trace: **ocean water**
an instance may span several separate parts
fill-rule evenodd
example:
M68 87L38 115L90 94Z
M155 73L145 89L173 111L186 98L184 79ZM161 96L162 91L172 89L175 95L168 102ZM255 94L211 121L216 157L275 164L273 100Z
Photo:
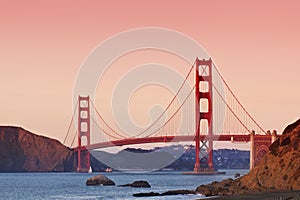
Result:
M157 199L180 199L185 200L205 198L200 195L186 195L150 197L146 198L131 196L135 193L146 192L164 192L168 190L183 189L188 189L193 190L199 185L234 177L235 173L246 174L249 170L220 170L222 171L226 171L226 174L220 175L201 176L197 175L182 175L181 172L162 172L140 173L126 173L122 172L102 173L112 180L118 185L130 183L136 180L146 180L151 184L152 188L135 188L111 186L86 186L84 182L89 178L99 173L84 174L86 173L0 173L0 199L24 200L37 199L70 200L70 199L89 200L107 199L112 200L139 199L137 200L150 199L156 200Z

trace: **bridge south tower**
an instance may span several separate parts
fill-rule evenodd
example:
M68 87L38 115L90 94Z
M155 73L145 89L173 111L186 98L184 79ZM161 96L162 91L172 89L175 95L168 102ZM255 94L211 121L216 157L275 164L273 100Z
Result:
M195 160L194 173L214 173L213 158L213 143L212 139L213 131L213 100L212 86L212 59L204 60L199 60L197 57L195 65L195 127L195 140L196 156ZM200 140L200 134L206 134L205 140Z

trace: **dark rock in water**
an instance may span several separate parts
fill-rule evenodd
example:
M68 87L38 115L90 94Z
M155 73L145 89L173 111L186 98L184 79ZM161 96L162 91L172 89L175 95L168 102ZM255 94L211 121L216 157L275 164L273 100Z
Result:
M236 173L234 177L235 178L236 178L240 177L240 173Z
M86 185L89 186L103 185L104 186L112 186L116 184L111 180L105 176L103 175L97 175L93 177L88 179L86 182Z
M196 194L196 191L192 190L172 190L165 192L160 194L160 193L153 192L145 193L138 193L132 195L135 197L142 197L159 196L164 196L179 195Z
M199 193L200 193L206 196L224 195L228 194L232 194L232 193L229 188L232 184L233 183L233 179L230 178L220 182L215 182L217 181L210 183L212 184L204 185L200 185L200 186L196 188L196 192Z
M161 194L154 192L150 192L148 193L137 193L132 195L135 197L149 197L154 196L158 196Z
M142 181L135 181L132 183L121 185L119 186L122 187L128 187L143 188L149 188L152 186L146 181L140 180Z
M216 188L210 185L201 185L197 187L196 190L197 192L202 194L206 196L212 196L217 194L216 189Z
M191 194L195 194L197 193L193 190L171 190L160 194L160 196L164 196L175 195L182 195Z

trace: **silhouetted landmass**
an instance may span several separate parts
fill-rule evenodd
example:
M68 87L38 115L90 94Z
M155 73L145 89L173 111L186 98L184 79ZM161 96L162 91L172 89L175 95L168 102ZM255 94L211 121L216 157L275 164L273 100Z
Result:
M0 126L0 172L53 172L74 171L75 161L75 156L74 152L60 143L59 141L42 136L37 135L30 133L30 132L18 127L6 127Z
M174 159L172 155L166 152L161 151L145 150L141 149L127 148L129 149L122 150L117 153L113 154L107 152L94 150L92 153L92 155L100 160L104 163L113 168L113 170L130 171L146 171L159 170L160 166L164 166L172 162ZM92 167L93 171L96 171L93 165Z
M77 167L77 153L62 144L57 140L42 136L37 135L30 132L19 127L5 126L0 126L0 172L72 172L76 171ZM108 167L91 156L91 162L96 171L103 171Z
M154 166L154 161L158 160L171 161L163 168L165 169L177 171L189 171L193 170L195 162L195 147L193 146L172 145L162 148L156 148L148 150L143 149L127 148L115 154L111 154L106 152L100 151L94 152L93 155L98 158L101 158L105 163L110 162L111 166L117 166L115 170L117 169L148 170L156 170ZM249 169L249 162L250 153L249 151L233 149L220 149L218 150L214 150L214 164L216 169ZM96 165L93 165L93 171L99 171L96 169Z

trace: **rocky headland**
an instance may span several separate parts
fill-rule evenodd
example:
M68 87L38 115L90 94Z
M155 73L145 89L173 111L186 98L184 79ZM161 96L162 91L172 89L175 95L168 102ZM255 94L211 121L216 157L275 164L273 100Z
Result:
M43 136L38 135L19 127L7 126L0 126L0 172L72 172L76 171L77 167L77 153L64 145L57 140L53 139ZM91 164L94 171L104 171L108 167L103 164L92 156L91 157Z
M58 172L75 171L75 167L76 159L75 153L70 149L63 145L57 140L51 139L46 137L33 134L30 132L19 127L0 126L0 172Z

